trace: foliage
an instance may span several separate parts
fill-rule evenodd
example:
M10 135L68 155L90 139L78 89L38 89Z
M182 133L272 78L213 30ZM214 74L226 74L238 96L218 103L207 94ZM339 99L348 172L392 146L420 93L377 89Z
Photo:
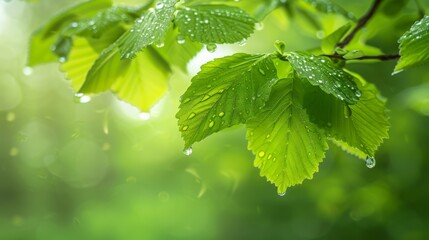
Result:
M254 164L268 180L277 186L279 194L283 194L287 188L313 177L328 148L328 141L367 161L372 168L377 147L388 137L389 123L384 101L376 87L357 74L345 69L348 61L383 60L399 60L395 72L428 62L429 56L427 48L429 27L427 15L417 21L399 40L400 54L367 55L374 49L359 38L362 29L376 13L382 1L376 0L365 15L358 19L350 12L330 0L252 1L252 6L234 1L190 0L186 1L168 0L150 1L138 7L118 6L107 0L95 0L81 3L58 15L33 34L28 62L30 66L58 60L77 93L89 95L109 90L115 92L119 98L136 106L142 111L148 112L167 91L168 79L175 66L186 71L186 65L201 49L204 43L209 52L216 51L217 44L242 43L251 36L255 28L265 16L278 9L283 10L291 16L302 15L315 26L321 26L321 19L313 16L332 15L341 17L344 24L330 32L321 42L320 49L300 49L296 51L286 51L284 42L275 42L276 51L262 54L239 53L206 63L198 74L192 78L190 86L183 95L177 116L179 129L185 142L185 150L188 154L193 144L204 139L210 135L238 124L244 124L247 131L248 147L256 157ZM385 4L381 6L384 13L394 15L401 12Z

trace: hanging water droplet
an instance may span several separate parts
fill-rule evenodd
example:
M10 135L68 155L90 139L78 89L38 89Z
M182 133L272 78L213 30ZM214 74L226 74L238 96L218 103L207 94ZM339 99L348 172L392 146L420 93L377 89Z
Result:
M162 41L161 43L157 43L156 46L157 48L161 48L164 47L164 43Z
M61 57L59 57L59 62L62 63L66 62L67 58L63 56Z
M33 68L28 66L27 66L23 68L23 74L26 76L30 76L33 72Z
M247 41L244 37L238 44L239 46L243 46L246 45Z
M259 22L255 24L255 29L259 31L263 30L264 26L265 25L261 22Z
M83 94L84 93L77 93L73 96L75 96L75 102L80 103L87 103L91 101L91 97Z
M188 147L190 148L184 150L184 154L187 156L191 155L193 151L192 147Z
M139 115L140 119L144 120L145 121L150 119L151 117L150 113L148 112L141 112Z
M178 36L177 34L176 40L178 44L184 44L185 42L185 36L179 34Z
M376 163L376 162L375 158L368 156L367 156L365 160L365 163L368 168L372 168L375 167Z
M282 197L285 196L286 192L287 191L283 192L279 192L278 195Z
M217 45L215 44L207 44L206 47L207 51L211 53L215 52L217 47Z

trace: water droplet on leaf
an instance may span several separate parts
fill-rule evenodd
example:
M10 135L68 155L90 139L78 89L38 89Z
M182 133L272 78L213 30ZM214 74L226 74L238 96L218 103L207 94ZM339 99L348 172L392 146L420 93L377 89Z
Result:
M258 154L258 156L262 158L263 157L265 156L265 152L264 151L260 151Z
M287 191L283 192L279 192L278 195L282 197L285 196L286 192Z
M184 44L185 42L185 37L182 35L177 35L176 40L178 44Z
M155 7L156 9L160 9L164 7L164 4L161 2L157 2Z
M214 121L210 121L209 124L209 128L212 128L214 125Z

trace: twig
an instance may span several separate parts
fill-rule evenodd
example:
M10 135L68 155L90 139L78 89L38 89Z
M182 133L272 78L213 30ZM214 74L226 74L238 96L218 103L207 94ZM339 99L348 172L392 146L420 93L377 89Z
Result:
M373 4L366 14L360 18L357 24L350 34L345 37L344 40L337 44L337 47L344 48L354 37L359 30L364 27L367 23L372 17L380 5L382 1L383 0L374 0Z
M335 54L331 55L320 55L323 56L336 59L349 60L372 60L370 59L377 60L385 61L390 60L394 60L400 58L400 55L398 54L390 54L382 55L368 56L364 56L356 58L348 59L344 58L342 55Z

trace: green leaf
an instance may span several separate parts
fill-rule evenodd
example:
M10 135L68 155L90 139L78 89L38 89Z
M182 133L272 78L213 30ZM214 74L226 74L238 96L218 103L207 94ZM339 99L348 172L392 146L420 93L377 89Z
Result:
M429 63L429 50L428 46L429 40L429 17L427 14L424 18L418 21L411 26L411 29L402 35L398 42L399 42L400 54L401 56L396 66L395 65L394 74L408 68L423 64Z
M333 138L333 142L340 146L345 150L363 159L368 156L373 157L378 147L388 135L389 125L387 111L385 107L385 101L379 97L379 93L375 86L367 83L359 76L354 74L355 80L362 92L362 96L356 104L349 106L335 98L322 92L317 88L308 86L305 96L305 101L304 105L310 116L311 121L315 122L318 126L325 129L329 137Z
M239 42L249 37L254 28L255 20L252 18L245 12L239 8L225 5L195 5L179 9L175 21L179 28L180 33L190 38L191 40L206 44L227 43L232 43Z
M364 56L365 55L363 51L359 49L354 49L356 50L349 51L342 56L345 59L350 59L348 60L359 58Z
M86 79L86 75L91 68L94 63L99 56L101 52L120 36L124 31L123 29L118 27L110 30L105 34L101 37L96 39L92 38L74 37L73 46L68 56L68 60L61 64L61 70L65 72L68 79L71 80L71 84L73 88L76 92L81 88Z
M160 48L157 48L157 50L166 61L173 65L180 67L182 71L187 72L187 65L190 60L202 49L202 45L196 42L188 41L185 37L181 35L175 30L171 29L166 35L165 39L164 46Z
M349 23L346 24L339 28L329 35L322 39L321 44L321 48L324 53L328 54L333 53L335 48L338 43L349 30L351 28L351 24Z
M271 85L277 78L276 70L270 55L252 55L239 53L228 57L217 59L202 66L201 71L193 78L190 86L183 95L179 110L176 116L182 136L185 141L185 149L189 148L192 144L201 140L214 133L237 124L244 123L261 109L268 97Z
M106 9L100 11L97 15L77 21L73 22L64 28L61 35L69 36L78 35L83 36L87 36L97 38L101 36L105 31L111 28L116 26L119 22L131 22L136 17L135 13L137 9L117 6L113 6L113 7Z
M302 1L310 5L319 11L323 13L330 14L338 14L344 16L344 17L352 20L356 20L355 16L352 13L347 11L337 4L330 0L304 0Z
M129 30L118 40L117 45L119 47L121 54L121 58L131 59L140 51L144 48L152 44L163 44L165 36L171 25L174 15L176 0L164 0L158 2L155 8L152 8L147 11L139 18L135 22L133 27Z
M163 58L150 46L142 53L137 55L133 60L127 59L120 59L119 50L114 43L102 53L91 68L85 82L80 90L81 93L90 94L102 92L108 90L112 90L121 99L132 104L137 107L142 111L147 112L165 93L167 89L167 80L170 73L170 68Z
M58 56L51 52L52 46L58 41L57 39L63 28L75 21L95 15L102 9L108 8L112 5L110 0L98 0L94 1L87 1L70 8L54 17L47 23L38 30L32 34L30 42L30 47L28 61L28 66L33 66L44 63L57 61Z
M354 104L358 101L361 94L360 90L357 88L352 76L336 66L334 64L329 58L320 56L315 56L301 52L287 52L287 58L299 77L308 80L312 85L319 86L324 91L349 104Z
M254 165L261 170L261 176L265 176L268 180L276 185L279 194L283 194L288 187L302 183L303 180L312 178L313 174L318 171L318 166L324 157L324 154L328 147L324 134L311 122L305 110L302 105L304 91L304 87L300 79L289 78L280 80L273 87L270 97L263 110L253 118L247 122L247 137L249 141L248 147L256 156Z

